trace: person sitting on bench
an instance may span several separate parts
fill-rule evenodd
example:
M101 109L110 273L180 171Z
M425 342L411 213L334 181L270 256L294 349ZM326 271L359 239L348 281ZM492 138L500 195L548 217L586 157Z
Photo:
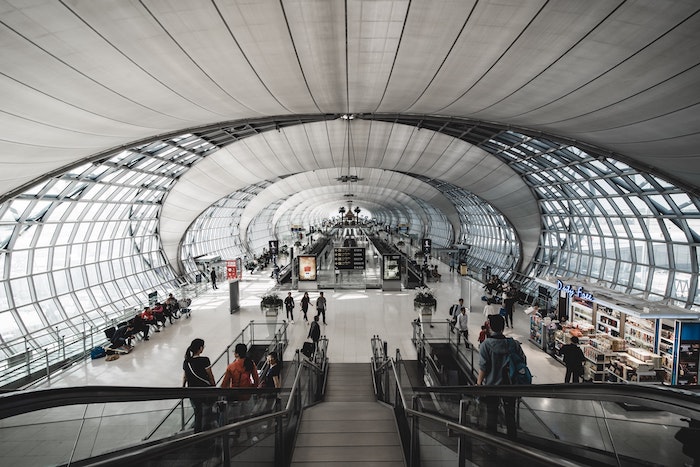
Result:
M165 327L167 314L165 309L161 303L157 302L153 307L153 311L155 316L156 323L162 323L162 327ZM172 318L169 319L172 325Z
M143 331L144 340L149 340L149 335L150 327L147 323L142 317L141 313L137 313L129 322L133 328L133 335Z
M170 316L172 324L172 319L179 319L179 314L180 306L177 300L171 292L166 300L164 308L165 310L165 316Z
M111 347L114 349L122 349L128 352L134 348L130 344L130 340L134 333L134 328L132 324L127 324L127 325L119 327L115 332L111 340Z

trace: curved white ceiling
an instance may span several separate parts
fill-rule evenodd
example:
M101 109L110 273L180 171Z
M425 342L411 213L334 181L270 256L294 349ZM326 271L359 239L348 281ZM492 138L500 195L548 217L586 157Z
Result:
M282 0L194 2L190 0L13 1L0 0L0 181L4 199L46 174L142 139L204 125L275 115L361 113L406 113L468 118L528 128L594 145L700 193L700 3L674 0L611 1L607 0L420 0ZM322 123L248 138L193 168L167 199L161 231L171 253L196 210L239 186L287 175L341 167L345 133L340 124ZM494 158L415 129L375 124L356 135L360 157L353 166L405 171L448 180L494 204L515 225L524 244L538 240L539 220L535 202L516 176ZM240 164L234 170L224 162L228 154ZM409 146L381 146L381 142L403 142Z
M375 121L338 119L288 127L243 139L209 156L185 173L168 195L163 205L160 232L166 255L171 261L177 258L179 243L183 232L205 208L224 196L259 180L270 180L298 173L292 180L282 180L268 187L259 201L254 201L241 221L242 233L257 210L270 204L275 199L284 199L302 187L348 185L338 182L336 178L349 173L365 178L362 183L404 192L426 201L443 210L459 233L455 209L435 188L396 172L424 174L463 187L494 205L511 221L522 242L525 260L533 254L539 237L540 223L538 207L530 189L510 167L481 149L460 140L426 129ZM352 141L349 152L347 140Z
M313 203L320 204L332 203L339 207L347 205L348 198L344 195L352 193L351 201L356 207L364 201L380 202L388 207L410 204L416 212L423 210L415 203L414 198L420 199L442 211L451 223L454 231L458 232L460 228L459 216L453 204L435 188L412 177L400 173L368 168L352 168L352 172L363 179L355 183L342 183L336 180L338 170L332 169L318 170L288 177L269 186L248 203L242 214L239 225L243 241L245 241L247 228L259 212L279 199L285 200L278 208L272 220L274 226L283 214L308 199Z

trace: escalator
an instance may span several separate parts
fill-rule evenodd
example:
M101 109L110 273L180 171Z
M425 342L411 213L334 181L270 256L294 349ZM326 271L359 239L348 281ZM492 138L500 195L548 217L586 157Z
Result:
M432 364L437 374L437 378L440 386L461 386L475 383L472 373L467 370L466 365L455 352L454 346L449 343L436 343L429 343L430 347L430 354L432 358Z
M282 389L268 388L225 389L216 387L194 388L108 387L90 386L15 392L0 395L0 440L26 439L30 445L19 453L4 450L4 465L22 466L145 466L285 466L290 458L302 411L322 398L325 378L327 340L322 339L314 361L301 358L298 353L292 361L284 363L287 368ZM187 421L191 418L192 407L188 400L193 397L210 400L216 409L214 415L218 423L199 433L193 433ZM161 414L172 413L150 440L143 441L143 435ZM168 412L177 403L178 410Z
M698 465L700 432L700 394L698 388L675 388L659 386L608 384L562 384L515 386L482 386L416 387L411 385L405 366L413 363L402 361L398 355L396 359L374 367L378 398L394 407L398 425L407 427L402 438L409 465L477 465L485 467L515 465L659 466L664 465ZM510 397L516 401L517 436L510 439L506 434L503 409L497 405L495 433L486 430L488 398L499 401L501 397ZM619 403L638 405L649 409L644 411L626 411Z

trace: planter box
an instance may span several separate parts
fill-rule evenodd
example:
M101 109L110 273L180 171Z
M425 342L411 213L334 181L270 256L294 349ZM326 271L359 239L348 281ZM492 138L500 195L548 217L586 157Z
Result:
M279 312L280 311L282 307L281 306L273 305L261 305L261 309L262 309L266 317L274 317L278 316Z
M436 309L436 304L424 304L414 303L414 309L420 313L422 315L428 315L432 316Z

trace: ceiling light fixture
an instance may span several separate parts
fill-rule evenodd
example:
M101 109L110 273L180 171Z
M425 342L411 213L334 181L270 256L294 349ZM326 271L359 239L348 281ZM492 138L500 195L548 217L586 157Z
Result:
M354 162L354 146L352 143L352 134L350 128L350 121L355 118L354 114L343 114L340 118L347 121L346 130L346 144L343 145L343 155L341 159L341 165L345 158L345 151L347 147L347 174L341 174L336 180L342 183L355 183L362 180L358 175L350 173L352 165Z

